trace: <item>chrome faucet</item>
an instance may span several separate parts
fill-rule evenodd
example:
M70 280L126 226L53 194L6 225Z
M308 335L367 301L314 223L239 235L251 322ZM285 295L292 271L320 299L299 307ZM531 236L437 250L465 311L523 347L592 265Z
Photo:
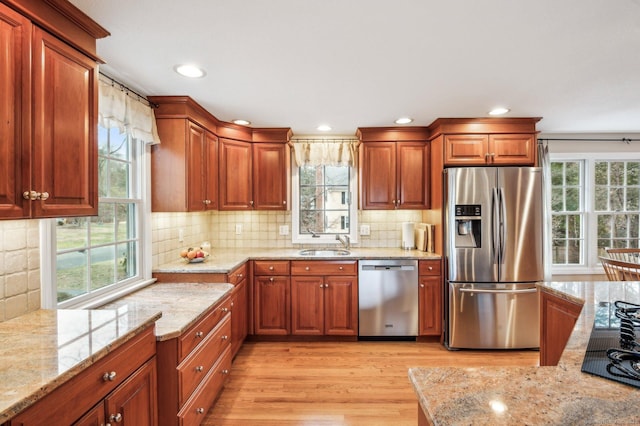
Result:
M348 235L343 235L337 234L336 236L336 240L340 241L344 246L346 250L350 249L350 236Z

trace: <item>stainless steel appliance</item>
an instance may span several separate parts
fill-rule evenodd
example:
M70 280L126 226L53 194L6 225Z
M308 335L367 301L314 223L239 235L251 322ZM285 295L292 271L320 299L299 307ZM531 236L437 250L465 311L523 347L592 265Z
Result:
M539 347L539 303L535 283L544 279L543 242L542 172L540 168L522 167L445 168L445 250L448 267L446 315L445 342L449 348L483 348L490 349Z
M415 337L418 333L418 265L416 260L360 260L359 265L359 337Z

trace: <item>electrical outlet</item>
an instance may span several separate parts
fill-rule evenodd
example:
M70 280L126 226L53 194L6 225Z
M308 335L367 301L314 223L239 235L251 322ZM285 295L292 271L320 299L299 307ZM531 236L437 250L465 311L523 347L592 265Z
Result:
M289 233L289 229L288 225L281 225L279 228L279 235L284 236L288 235Z
M242 224L236 224L235 227L235 234L237 235L241 235L242 233Z
M371 235L370 234L370 225L368 225L362 224L360 227L360 235L365 236Z
M178 238L179 242L184 242L184 230L185 229L179 228L178 233Z

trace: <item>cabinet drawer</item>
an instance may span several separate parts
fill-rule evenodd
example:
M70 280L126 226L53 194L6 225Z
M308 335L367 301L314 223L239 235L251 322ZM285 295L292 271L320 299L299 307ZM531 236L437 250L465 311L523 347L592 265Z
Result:
M419 260L419 275L441 275L441 262L438 258L438 260Z
M357 261L353 260L346 261L291 261L291 271L292 275L357 275Z
M228 276L228 282L234 285L236 285L241 281L247 277L248 271L248 264L246 261L245 263L229 273Z
M224 349L230 345L231 327L231 315L227 314L222 321L207 337L178 367L179 384L180 396L179 401L181 405L189 396L205 376L209 372Z
M289 261L254 261L254 275L289 275L290 268Z
M211 369L205 378L200 384L189 399L178 413L179 423L180 426L200 425L212 404L217 397L222 388L231 368L232 359L231 350L227 347L215 366Z
M115 350L113 353L95 363L23 412L14 417L11 424L16 425L24 425L41 424L44 419L54 419L56 424L71 424L82 416L88 408L93 406L123 382L139 367L155 355L156 347L154 328L150 328ZM104 376L110 373L113 379Z
M218 305L214 307L212 311L182 334L179 340L179 357L178 362L180 362L199 344L203 341L219 322L224 315L230 311L230 297L225 297Z

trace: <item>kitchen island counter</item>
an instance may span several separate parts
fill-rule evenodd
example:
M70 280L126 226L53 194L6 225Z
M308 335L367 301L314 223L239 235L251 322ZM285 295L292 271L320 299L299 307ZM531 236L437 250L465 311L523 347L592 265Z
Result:
M640 389L581 372L581 366L597 309L619 299L640 304L640 282L550 282L539 285L540 290L584 305L558 365L553 367L413 368L409 369L409 377L415 389L425 424L445 425L466 424L640 424Z
M209 257L202 263L188 263L176 255L176 260L156 267L152 272L157 273L218 273L225 274L249 260L330 260L391 259L431 260L442 258L439 254L414 250L406 250L398 248L350 248L350 255L320 256L300 255L301 249L253 248L251 249L216 249L212 250Z

